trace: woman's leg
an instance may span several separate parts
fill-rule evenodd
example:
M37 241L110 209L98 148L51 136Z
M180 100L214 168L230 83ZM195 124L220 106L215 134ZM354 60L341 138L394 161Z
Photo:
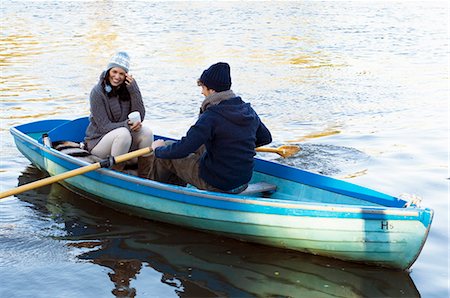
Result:
M149 127L142 125L142 126L140 130L135 132L131 132L132 138L131 151L133 151L139 149L150 147L153 142L153 133ZM127 164L135 164L138 162L138 158L134 158L130 160ZM143 156L148 156L151 154L147 154Z
M131 132L132 138L131 152L132 151L148 147L150 147L153 141L153 133L150 128L144 125L143 124L140 130L135 132Z
M130 133L128 129L124 127L122 127L113 130L107 133L100 141L91 151L91 153L101 158L105 158L109 156L116 156L128 153L132 142L132 138Z

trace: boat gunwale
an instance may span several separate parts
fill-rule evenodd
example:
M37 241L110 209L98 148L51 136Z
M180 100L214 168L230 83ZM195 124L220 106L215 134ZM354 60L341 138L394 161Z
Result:
M308 186L359 199L364 201L373 203L387 208L389 207L400 208L404 207L407 202L399 198L365 187L341 180L281 164L259 158L255 158L255 171L257 172ZM33 128L39 124L47 127L50 123L60 123L52 127L47 131L52 140L59 140L62 138L61 129L65 134L68 129L75 132L75 139L79 141L84 139L84 133L82 136L76 129L86 129L89 122L88 117L81 117L71 120L43 120L24 124L24 126ZM176 140L163 136L157 136L160 138L170 140ZM39 138L38 143L43 142Z
M294 209L340 213L349 213L398 216L406 217L407 216L417 218L423 212L430 209L426 209L415 207L402 208L396 207L382 207L372 206L368 207L355 205L329 204L310 202L294 201L286 202L286 200L265 198L232 194L225 194L190 188L166 184L121 173L105 169L99 169L94 172L123 181L131 182L138 185L158 190L167 191L188 196L205 198L218 201L223 201L233 203L288 209ZM55 158L64 160L74 166L83 166L90 165L90 163L63 153L55 149L46 147L27 134L19 130L17 126L10 129L11 133L27 142L48 153ZM128 188L129 191L144 193L142 190ZM99 180L92 177L92 173L85 173L84 176L91 176L90 179ZM204 204L199 204L194 202L184 202L202 206ZM113 183L108 183L122 188L124 187ZM172 200L173 199L164 196L164 199Z

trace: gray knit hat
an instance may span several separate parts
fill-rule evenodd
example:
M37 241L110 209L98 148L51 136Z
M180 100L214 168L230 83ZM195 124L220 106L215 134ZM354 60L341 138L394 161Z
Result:
M107 66L106 70L108 70L114 67L120 67L128 73L130 64L130 59L129 55L125 52L121 51L121 52L116 53L111 59L108 65Z

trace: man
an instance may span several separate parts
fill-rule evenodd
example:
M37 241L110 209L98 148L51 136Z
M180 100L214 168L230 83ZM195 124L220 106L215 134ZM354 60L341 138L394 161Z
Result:
M158 140L152 143L153 155L146 157L140 157L138 163L138 170L139 176L162 182L175 184L184 186L188 183L204 190L232 193L239 193L246 189L252 176L254 164L255 148L269 143L273 140L269 131L249 104L244 102L230 90L231 85L230 66L226 63L220 62L211 66L203 72L197 84L202 87L202 93L205 97L200 109L200 114L198 119L181 140L171 143Z

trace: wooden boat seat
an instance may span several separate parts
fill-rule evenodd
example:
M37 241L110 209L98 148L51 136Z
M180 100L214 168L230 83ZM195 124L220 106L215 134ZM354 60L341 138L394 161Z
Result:
M255 183L250 183L247 188L247 189L240 193L238 194L241 195L247 195L260 193L271 192L275 191L277 187L276 185L265 182L259 182Z

